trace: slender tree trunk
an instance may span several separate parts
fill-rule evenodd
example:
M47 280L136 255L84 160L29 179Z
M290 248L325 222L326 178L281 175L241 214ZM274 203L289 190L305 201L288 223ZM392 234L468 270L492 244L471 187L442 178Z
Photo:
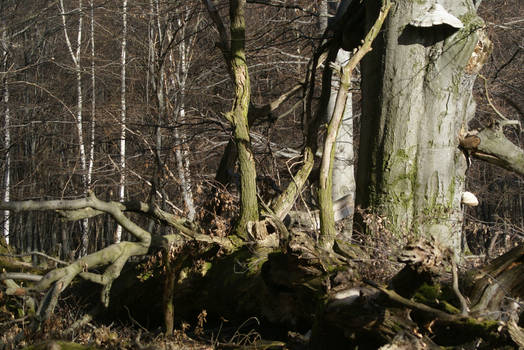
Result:
M121 115L120 154L120 170L119 193L119 200L123 201L125 197L125 179L126 157L126 61L127 29L127 0L123 0L123 13L122 17L123 25L121 55ZM116 242L120 242L122 238L122 227L118 224L116 234Z
M347 241L351 240L353 214L354 210L355 186L354 166L353 161L354 157L353 142L353 121L352 94L348 91L347 99L336 141L332 173L332 198L333 202L341 200L342 205L334 213L334 218L335 222L345 219L344 227L338 235L341 238ZM340 80L338 76L333 76L331 80L331 89L324 121L328 123L335 109L335 105L338 91L340 86ZM322 33L326 32L329 17L327 0L322 0L320 6L319 26ZM337 53L335 63L339 66L346 65L350 58L350 52L340 48Z
M83 132L83 100L82 81L81 52L82 29L83 21L83 15L81 11L78 26L78 32L76 54L76 60L75 64L76 68L77 88L77 126L79 142L79 147L81 166L83 187L84 195L87 191L89 184L87 180L87 168L86 155ZM84 256L88 254L89 238L89 219L84 219L81 224L82 228L82 244L80 252L80 256ZM79 3L79 8L82 12L82 1L80 0Z
M178 127L174 131L176 140L179 145L175 151L175 155L184 201L185 206L188 212L187 216L190 221L193 221L196 213L193 199L190 169L189 156L185 139L184 134L179 132ZM185 105L182 100L177 120L182 121L185 119ZM180 98L184 99L184 94L182 91Z
M236 230L238 237L247 238L246 228L248 223L258 221L258 202L256 194L256 170L254 157L250 147L250 141L248 119L248 112L250 100L250 83L245 52L245 20L244 16L245 0L230 0L230 16L231 24L230 28L231 38L231 65L234 78L234 88L235 94L233 106L229 116L233 124L235 141L238 150L238 154L241 182L241 195L240 216Z
M339 51L338 47L332 46L329 50L328 54L330 66L325 66L329 69L334 68L340 79L339 86L332 114L329 121L323 147L322 159L320 167L318 197L319 197L320 234L319 239L319 244L323 249L330 250L333 246L336 234L335 227L335 221L333 199L333 167L335 156L337 138L347 104L352 73L358 64L362 59L371 49L372 43L378 34L391 7L391 2L388 0L384 0L379 14L360 46L353 56L342 65L335 64L331 64L332 60L336 62L336 56ZM327 74L327 81L331 81L329 74L326 70L323 74ZM331 93L331 84L328 85L329 90Z
M83 131L83 103L82 80L81 51L82 29L83 23L82 0L79 0L78 4L80 13L79 16L76 48L74 50L67 30L66 15L63 0L60 0L60 8L63 27L66 44L73 62L76 71L77 101L76 125L78 137L80 162L81 164L83 193L86 194L89 185L87 179L87 165ZM84 256L87 255L89 240L89 223L88 219L83 219L81 225L82 231L80 256Z
M324 33L327 28L328 24L329 13L328 12L328 0L322 0L320 1L319 10L319 18L318 22L319 28L320 33Z
M10 183L11 175L10 171L11 157L10 153L11 141L11 134L10 127L11 119L9 105L9 89L6 77L3 82L4 90L3 98L4 106L4 126L5 130L4 139L5 154L4 173L4 190L3 201L7 203L10 199ZM10 220L10 216L9 211L4 211L2 232L5 239L6 244L9 244ZM3 66L5 71L7 71L7 52L4 52ZM5 44L6 42L6 33L4 28L3 38L2 39Z
M357 194L357 203L364 208L368 207L387 219L389 229L398 234L417 233L431 236L444 245L459 251L462 214L460 205L464 184L466 165L464 156L458 148L459 132L473 116L475 105L471 93L475 76L467 67L479 38L477 31L484 24L476 15L475 8L471 0L450 1L441 2L448 12L464 20L464 28L456 30L450 26L437 24L424 29L411 24L428 13L433 1L397 1L389 16L382 37L375 43L373 52L363 61L363 112L359 154ZM366 2L368 18L366 22L371 23L378 6L375 2Z
M91 53L91 86L92 90L91 99L91 106L90 141L90 148L88 163L87 178L87 182L88 186L91 186L92 180L92 175L94 163L95 137L96 115L96 88L95 65L95 41L94 34L95 30L94 25L94 0L90 0L90 31Z
M184 131L179 132L179 128L175 128L175 137L180 146L176 148L175 156L183 194L184 201L188 214L188 219L192 221L194 220L196 212L193 199L191 179L189 155L187 151L186 139ZM186 83L189 71L189 63L187 58L188 52L191 48L190 46L186 44L186 40L182 40L178 47L179 57L179 61L177 73L179 84L180 93L179 96L179 106L178 115L175 119L180 123L184 123L186 118L185 102L186 90ZM182 36L185 37L185 29L179 17L178 22L178 26L182 28ZM170 56L172 65L174 65L174 59Z
M334 202L342 199L343 205L334 212L335 221L345 219L346 223L343 229L339 234L339 238L350 241L352 232L352 222L354 210L354 201L356 188L354 171L353 126L352 94L348 90L346 103L336 141L335 150L335 156L333 164L332 177L332 198ZM330 98L328 105L328 116L333 115L337 93L340 85L340 79L332 79L332 88ZM339 49L336 60L336 64L342 66L347 63L350 57L350 53L342 49Z

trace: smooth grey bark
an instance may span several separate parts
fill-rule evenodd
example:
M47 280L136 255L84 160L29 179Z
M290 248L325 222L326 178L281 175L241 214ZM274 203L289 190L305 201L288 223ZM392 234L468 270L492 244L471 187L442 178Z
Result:
M462 216L460 201L464 186L466 163L464 156L458 147L460 130L474 115L475 105L472 95L472 88L476 74L467 68L479 38L478 32L484 23L477 15L472 0L453 0L441 1L441 5L450 13L462 20L464 28L457 30L443 24L421 29L410 24L413 20L427 13L434 1L397 1L389 16L381 39L375 42L374 49L362 64L363 113L357 182L357 204L387 218L389 229L398 234L417 233L434 237L440 243L460 251L460 241ZM367 2L367 23L372 23L374 14L378 10L375 2Z
M354 211L355 185L356 187L354 171L353 126L352 94L348 92L346 103L342 120L337 136L335 150L335 157L333 165L332 182L333 180L332 194L333 202L340 201L340 199L342 204L335 213L335 222L346 218L348 223L339 234L344 240L350 240L352 231L352 220ZM328 115L332 115L334 109L336 97L340 83L339 79L332 79L332 89L327 109ZM346 64L350 57L350 53L342 49L339 49L336 60L336 64L342 66Z

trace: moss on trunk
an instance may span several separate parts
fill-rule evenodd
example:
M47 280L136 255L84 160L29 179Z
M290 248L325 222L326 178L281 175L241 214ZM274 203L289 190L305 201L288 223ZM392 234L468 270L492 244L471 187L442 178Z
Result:
M387 218L390 224L390 230L399 234L414 233L432 236L442 244L460 251L460 239L462 215L460 201L464 186L466 166L465 158L458 147L460 130L474 115L474 104L472 90L475 75L467 72L466 67L477 43L480 19L476 15L472 0L463 0L447 4L446 10L464 21L464 28L456 31L437 25L422 29L409 24L416 18L423 15L431 4L427 1L416 2L404 0L397 2L388 19L384 34L376 44L373 51L363 60L363 112L357 184L357 204L363 207L371 207L380 215ZM373 2L368 2L369 23L378 6Z

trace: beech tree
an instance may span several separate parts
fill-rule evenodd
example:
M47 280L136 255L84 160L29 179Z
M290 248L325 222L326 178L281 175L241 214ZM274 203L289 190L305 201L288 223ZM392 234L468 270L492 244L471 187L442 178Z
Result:
M133 238L116 242L69 262L42 253L33 253L60 265L54 269L23 272L24 265L6 248L6 271L0 274L7 296L22 298L36 326L51 317L62 293L76 277L101 286L100 303L107 309L136 297L125 292L140 285L138 279L160 281L150 292L161 297L143 298L153 307L160 303L165 333L173 333L176 318L207 310L217 319L258 315L269 323L303 331L304 324L312 328L311 348L346 345L374 347L397 342L405 335L422 348L445 343L440 338L449 338L449 330L458 327L467 335L460 345L481 338L490 344L519 342L518 312L502 309L506 297L522 298L522 245L471 275L469 301L463 294L457 263L460 257L466 171L470 156L488 160L522 175L522 150L504 137L503 128L518 124L502 116L479 132L469 131L468 124L474 114L473 83L492 48L472 0L450 1L343 1L331 24L326 24L327 2L287 2L232 0L225 2L203 0L193 29L188 25L186 5L183 12L154 0L145 5L150 14L134 17L148 20L146 45L133 47L126 28L132 13L124 0L120 63L113 86L120 87L120 161L139 158L124 154L128 144L138 155L139 147L128 141L131 134L142 142L143 153L156 160L156 172L146 160L133 174L152 191L140 199L141 188L126 201L120 191L117 202L95 187L79 198L1 201L0 210L55 212L65 221L93 221L105 214ZM190 92L194 89L188 81L191 70L220 71L230 87L223 99L229 104L214 122L232 134L218 167L215 189L226 182L222 177L238 165L238 199L225 204L238 209L232 229L212 230L213 207L219 195L214 190L197 214L191 190L189 154L173 148L178 173L188 217L173 205L167 209L168 195L160 188L167 162L164 138L172 138L177 148L182 143L197 145L179 124L192 118ZM255 103L256 83L249 55L249 28L245 12L266 9L319 16L314 22L321 29L302 76L274 94ZM398 253L398 262L406 264L386 288L372 281L355 282L357 265L373 257L351 244L350 234L338 235L336 221L355 207L351 174L342 178L349 183L341 198L335 194L341 182L334 174L338 159L352 159L353 147L340 147L353 139L350 130L340 131L352 110L351 94L352 76L360 63L362 74L362 113L359 146L356 203L363 209L356 223L369 224L369 215L398 240L420 238ZM288 176L267 202L256 179L260 168L254 148L256 123L275 123L271 114L287 103L300 106L303 141L300 150L292 150L297 162L287 168ZM128 118L132 89L126 83L127 49L144 52L142 69L147 115L154 109L149 101L151 86L157 103L156 114L137 126ZM75 122L79 143L83 147L81 40L83 11L81 0L76 48L69 40L64 2L60 0L60 13L69 55L73 61L78 104ZM202 17L215 32L205 38L220 52L223 62L202 69L189 64L188 55L195 47ZM300 211L319 225L295 228L286 221ZM137 280L137 271L125 266L133 258L149 255L144 272ZM510 315L504 332L499 334L498 321L483 322L493 312ZM304 192L315 188L318 211L308 212ZM79 327L102 311L98 308L71 327ZM126 163L121 163L119 177L111 180L123 186ZM86 170L85 154L80 146L82 176ZM91 21L91 47L94 51L94 25ZM452 276L449 286L443 277L450 269ZM372 235L373 226L363 227Z
M502 120L480 132L480 136L469 136L468 123L474 117L475 103L472 94L473 84L482 66L491 52L491 44L483 28L484 23L476 14L475 4L471 1L456 1L439 4L428 2L415 3L399 1L388 19L385 35L376 44L375 49L365 60L363 66L363 113L359 159L357 203L364 207L370 207L388 220L395 232L414 232L429 236L450 247L458 254L461 250L462 194L466 191L465 184L468 153L462 152L461 147L472 150L472 154L487 154L503 163L511 153L513 169L517 168L523 151L505 139L500 130L496 135L488 134L512 122ZM367 14L377 12L377 7L367 2ZM467 146L465 140L477 139L476 146Z

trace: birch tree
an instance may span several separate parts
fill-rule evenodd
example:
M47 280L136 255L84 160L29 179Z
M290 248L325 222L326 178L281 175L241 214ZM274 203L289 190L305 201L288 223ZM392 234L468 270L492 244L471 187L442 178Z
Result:
M189 15L192 12L184 5L184 10L176 21L182 38L176 50L171 50L169 57L170 63L175 74L172 74L170 80L173 87L178 85L179 89L177 107L174 113L174 122L181 125L186 121L186 93L191 51L194 50L195 39L186 38L186 30L188 25ZM189 154L186 143L187 139L184 130L180 131L175 127L174 132L175 142L179 144L175 151L175 155L185 206L188 213L188 220L193 221L195 217L196 211L193 198L190 167L190 161ZM200 21L198 18L195 24L197 28ZM174 56L175 51L177 53L178 63Z
M126 58L127 50L126 52L127 38L127 0L123 0L122 7L122 26L121 57L121 103L120 126L120 155L119 164L120 168L119 193L119 200L123 201L125 197L125 183L126 175L125 177L126 165ZM115 236L116 242L120 242L122 237L122 227L118 224Z
M74 47L71 41L66 19L68 15L64 6L64 1L60 0L59 5L66 45L72 60L76 77L77 99L77 109L75 117L79 149L79 154L82 176L83 194L86 194L89 187L87 165L87 158L85 149L85 145L83 133L83 102L82 79L81 50L83 23L83 9L82 0L79 0L78 7L73 13L78 13L78 22L76 43ZM82 256L87 254L89 242L89 222L87 218L82 221L82 234L80 254Z
M96 113L96 87L95 64L95 32L94 9L94 0L90 0L90 36L91 58L91 87L92 91L91 96L91 114L90 131L89 154L87 176L87 183L90 184L92 183L92 177L94 162L95 141Z
M2 38L1 42L2 56L2 68L4 72L4 76L2 80L3 90L4 118L4 145L5 149L4 176L4 188L3 201L8 202L10 199L10 184L11 176L10 172L11 164L11 157L10 153L11 141L11 133L10 129L11 119L9 103L9 89L7 76L8 68L8 51L7 30L6 26L2 26ZM9 245L10 219L10 215L9 211L4 211L3 220L3 226L2 233L7 245Z

